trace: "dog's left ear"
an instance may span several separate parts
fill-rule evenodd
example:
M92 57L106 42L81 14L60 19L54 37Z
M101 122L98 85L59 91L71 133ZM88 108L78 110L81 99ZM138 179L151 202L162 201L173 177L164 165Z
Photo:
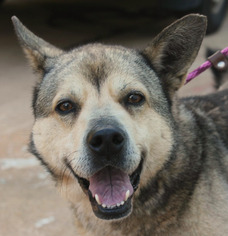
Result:
M175 22L163 30L146 48L142 53L150 62L163 83L164 87L169 93L170 97L172 97L176 90L183 84L188 70L197 55L204 36L206 29L206 17L201 15L195 14L191 14L186 16Z
M16 16L13 16L12 19L15 29L17 35L23 49L33 68L35 72L38 72L41 76L42 77L47 69L48 65L48 59L56 57L62 54L63 52L62 50L50 44L37 36L27 29L20 21Z

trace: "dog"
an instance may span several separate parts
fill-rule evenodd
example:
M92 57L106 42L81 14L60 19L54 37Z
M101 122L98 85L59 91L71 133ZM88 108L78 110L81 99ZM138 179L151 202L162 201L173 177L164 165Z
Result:
M178 98L176 92L184 83L188 69L196 57L206 30L206 17L196 14L190 14L178 20L166 28L142 51L122 47L95 43L86 45L67 51L59 49L33 34L16 17L12 18L17 35L24 51L38 77L34 92L32 104L35 118L35 122L31 133L30 150L41 162L54 179L61 194L68 199L74 211L77 235L96 236L94 235L117 236L123 235L132 236L216 236L228 235L228 148L228 89L205 96Z

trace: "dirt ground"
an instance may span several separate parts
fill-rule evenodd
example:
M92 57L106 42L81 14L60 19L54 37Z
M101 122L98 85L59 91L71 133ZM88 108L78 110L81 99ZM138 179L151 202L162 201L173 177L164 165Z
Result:
M72 7L67 5L43 4L38 4L33 1L6 1L0 8L0 236L37 236L52 236L63 235L72 236L77 234L73 226L72 214L67 203L60 197L48 175L33 156L26 150L33 121L31 106L32 89L35 82L35 78L18 44L10 19L11 15L16 15L34 32L59 47L71 46L92 40L114 44L119 44L130 47L141 48L147 44L159 30L173 21L175 17L157 17L139 16L130 18L97 8L93 12L90 7L85 8L80 5ZM197 58L190 71L205 61L205 51L208 46L220 50L228 45L228 16L221 28L217 33L206 37ZM209 69L198 78L181 89L179 95L184 96L213 92L213 83L211 71Z

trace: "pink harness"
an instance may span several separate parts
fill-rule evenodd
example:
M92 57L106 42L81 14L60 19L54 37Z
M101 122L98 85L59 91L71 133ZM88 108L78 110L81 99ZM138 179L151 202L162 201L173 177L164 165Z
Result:
M185 84L186 84L203 72L207 69L211 67L212 66L221 71L226 71L224 70L228 69L228 60L226 57L228 54L228 47L227 47L220 51L217 51L216 53L209 57L207 61L205 62L199 67L190 73L188 75Z

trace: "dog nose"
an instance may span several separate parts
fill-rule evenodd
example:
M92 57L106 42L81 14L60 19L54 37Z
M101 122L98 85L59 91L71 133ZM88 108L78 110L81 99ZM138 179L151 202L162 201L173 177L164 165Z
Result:
M110 156L117 153L121 150L124 145L124 136L122 131L118 129L110 128L107 128L96 131L92 131L88 134L87 141L90 150L96 154Z

